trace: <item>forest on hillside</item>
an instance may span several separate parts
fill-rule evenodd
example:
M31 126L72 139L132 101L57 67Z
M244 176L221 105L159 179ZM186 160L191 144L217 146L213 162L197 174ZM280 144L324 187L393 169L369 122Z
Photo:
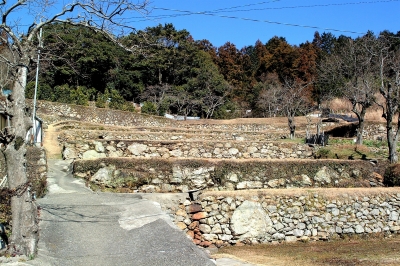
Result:
M293 117L313 110L320 103L332 97L343 97L349 100L357 112L363 112L362 107L368 108L372 104L381 84L380 55L383 51L400 51L400 31L396 33L384 31L376 35L372 32L355 39L343 35L336 37L328 32L321 33L315 32L313 41L303 43L298 46L289 44L283 37L273 37L266 44L258 41L253 45L239 49L232 43L228 42L217 48L207 40L194 40L187 30L178 30L171 24L160 25L132 33L118 40L125 46L135 49L133 54L102 35L84 27L55 23L45 27L42 43L37 99L85 105L90 101L96 101L96 106L127 110L134 110L133 102L142 104L142 112L157 115L169 113L187 116L198 116L203 118L224 119L249 116L254 117L288 116ZM31 69L30 77L26 92L27 98L33 98L35 83L35 69ZM394 73L389 73L384 79L393 78ZM3 90L8 84L2 84Z

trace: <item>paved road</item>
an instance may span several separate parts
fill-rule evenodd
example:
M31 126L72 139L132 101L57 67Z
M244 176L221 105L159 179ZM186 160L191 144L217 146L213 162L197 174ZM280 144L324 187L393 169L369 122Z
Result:
M49 160L48 186L49 192L45 198L37 200L41 208L40 236L38 258L27 263L35 265L61 265L65 266L94 265L98 266L105 265L191 265L196 266L215 265L204 251L195 246L182 232L174 226L169 216L163 212L158 204L148 199L146 195L132 194L94 193L85 187L81 180L74 179L66 170L69 162L58 160ZM167 201L178 200L186 195L180 194L169 194Z

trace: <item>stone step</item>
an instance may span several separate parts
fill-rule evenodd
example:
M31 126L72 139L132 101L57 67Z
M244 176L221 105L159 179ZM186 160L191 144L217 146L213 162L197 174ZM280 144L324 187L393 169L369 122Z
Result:
M349 187L373 187L382 185L382 177L378 172L378 167L367 161L331 160L228 160L185 159L104 158L88 160L74 160L73 171L75 176L83 178L94 187L116 191L131 192L135 191L144 192L187 192L191 190L231 190L284 188Z

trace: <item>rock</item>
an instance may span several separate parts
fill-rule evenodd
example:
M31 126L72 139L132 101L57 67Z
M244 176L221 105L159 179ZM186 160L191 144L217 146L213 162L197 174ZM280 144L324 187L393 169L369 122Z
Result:
M93 150L89 150L85 152L82 155L82 159L86 160L91 159L95 159L107 157L106 156L104 153L98 153L97 151Z
M173 150L169 152L169 155L173 157L182 157L183 153L181 150L177 149L175 150Z
M72 159L76 159L78 157L77 154L76 150L75 149L70 147L66 147L65 149L64 147L63 155L63 159L65 160Z
M301 182L303 185L308 186L312 185L312 181L311 180L307 175L303 174L301 176L302 179Z
M191 213L195 213L200 212L202 211L202 207L201 204L196 203L192 203L189 207L188 212Z
M186 173L187 177L186 177L188 184L191 188L198 188L198 189L206 187L209 184L207 180L212 181L210 177L210 173L214 171L214 167L199 167L201 168L193 169L188 169L184 170Z
M226 177L229 181L234 182L235 182L235 183L239 181L238 177L236 173L228 173Z
M185 210L179 209L178 209L176 213L174 214L178 216L186 217L186 215L187 215Z
M293 242L297 241L297 237L295 236L285 236L285 241L288 242Z
M95 152L96 151L100 153L104 153L105 151L105 149L102 142L96 141L94 141L95 148Z
M236 187L238 189L256 189L263 188L263 183L260 181L242 181L244 182L239 182Z
M358 235L359 234L364 233L364 227L358 224L357 226L356 224L355 231Z
M314 180L321 183L327 183L327 184L331 183L331 177L330 170L325 166L321 168L322 169L318 171L314 177Z
M176 224L179 229L183 230L187 228L186 224L182 222L180 222L176 223Z
M390 213L389 220L391 221L395 221L399 220L399 213L395 211L393 211Z
M95 182L101 184L109 184L112 179L113 174L115 170L115 167L105 167L100 169L89 179L91 182Z
M258 151L257 147L252 146L247 148L247 152L250 154L256 153Z
M221 225L219 224L215 224L212 229L211 232L211 233L218 234L222 234L222 232Z
M121 157L123 156L123 152L119 150L115 151L110 151L108 155L108 157L116 158L117 157Z
M239 152L239 150L235 148L230 148L228 151L230 155L237 155Z
M199 229L202 233L207 234L209 234L211 231L211 227L209 225L205 224L201 224L199 225Z
M199 220L203 219L207 217L207 213L205 212L200 212L193 214L192 219L193 220Z
M205 240L209 241L214 242L218 240L218 236L215 234L204 234L202 235Z
M246 200L235 210L231 218L231 227L236 235L240 235L238 240L243 240L247 238L262 237L272 228L272 221L263 209L260 203L249 201Z
M281 178L282 179L275 179L268 181L268 186L272 187L270 188L275 188L281 186L283 186L285 184L285 180Z
M132 154L136 156L142 156L145 151L147 150L148 146L144 144L135 143L133 144L128 146L127 148L131 153Z

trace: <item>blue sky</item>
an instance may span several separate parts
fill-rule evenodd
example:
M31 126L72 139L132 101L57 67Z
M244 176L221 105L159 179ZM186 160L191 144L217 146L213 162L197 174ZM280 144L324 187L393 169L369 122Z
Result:
M395 33L400 32L400 0L377 1L331 0L306 0L300 1L290 0L272 1L252 0L248 1L222 0L152 0L151 6L154 8L147 18L132 20L134 26L140 29L166 23L171 23L179 30L185 29L189 31L195 40L208 39L213 45L218 47L229 41L235 44L239 49L248 45L253 45L258 39L265 43L274 36L284 37L291 45L298 45L307 41L312 41L315 31L324 32L331 32L337 36L342 35L357 37L370 30L377 34L385 29ZM203 13L208 10L208 15Z

